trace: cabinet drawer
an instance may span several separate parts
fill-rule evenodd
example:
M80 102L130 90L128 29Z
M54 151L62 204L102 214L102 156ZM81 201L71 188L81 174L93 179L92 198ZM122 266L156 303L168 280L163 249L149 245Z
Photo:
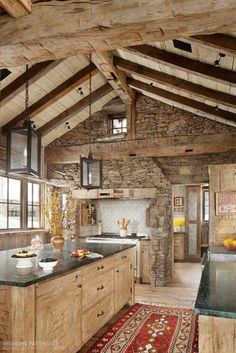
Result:
M131 262L133 257L133 252L135 248L131 249L133 250L122 251L122 252L117 254L116 256L115 254L115 259L116 263L121 264L123 262Z
M104 299L99 302L92 308L83 314L82 319L82 338L84 344L87 341L112 317L114 313L114 297L113 295L109 295Z
M110 258L106 259L97 261L94 263L87 266L81 270L82 274L82 286L86 285L87 283L91 282L96 278L101 275L102 275L108 271L111 272L114 268L114 260L113 258Z
M91 282L84 283L82 289L83 307L83 311L85 311L90 307L94 305L98 301L107 296L112 292L114 291L114 271L111 271L111 272L100 275Z
M55 277L45 281L37 283L36 286L36 298L43 298L47 299L48 297L52 298L53 297L57 298L64 293L65 289L66 288L70 288L70 290L72 290L80 292L81 284L81 271L76 270L69 274L68 273L57 278L55 278Z

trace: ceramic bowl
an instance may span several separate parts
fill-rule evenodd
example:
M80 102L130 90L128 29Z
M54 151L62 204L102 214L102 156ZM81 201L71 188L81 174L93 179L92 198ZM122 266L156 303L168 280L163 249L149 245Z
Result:
M55 266L57 265L58 261L59 260L55 260L55 261L48 262L44 262L40 261L38 263L41 268L43 268L44 271L48 272L52 271Z

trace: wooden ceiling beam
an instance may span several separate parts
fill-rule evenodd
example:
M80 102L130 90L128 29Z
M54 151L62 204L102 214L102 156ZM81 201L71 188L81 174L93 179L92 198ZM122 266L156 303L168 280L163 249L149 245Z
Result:
M0 0L0 6L3 7L6 12L11 16L15 18L16 18L30 14L32 11L32 1L30 0Z
M205 34L233 32L236 28L235 18L236 14L236 0L214 0L213 2L201 0L190 1L186 0L171 0L167 1L153 0L124 0L78 1L68 0L66 1L38 1L33 4L33 10L31 15L14 19L7 16L1 16L0 29L0 45L1 49L0 56L0 67L5 67L22 65L28 62L33 63L48 60L54 60L78 54L78 52L88 53L94 51L107 51L112 49L170 39Z
M126 75L118 70L113 63L113 55L107 52L97 52L92 55L92 59L94 63L102 74L104 75L109 83L112 87L117 93L123 101L127 104L131 103L135 101L135 94L133 90L127 85L126 80Z
M223 53L227 55L231 55L236 56L236 38L225 34L220 33L216 33L216 34L207 35L203 35L193 36L187 39L191 42L199 44L205 47L209 47L217 50L221 53Z
M79 101L69 108L65 110L57 116L51 120L49 121L37 130L40 134L42 136L44 136L64 123L83 110L87 107L88 107L90 102L93 104L107 94L112 91L112 87L107 83L102 86L91 93L91 96L89 95Z
M123 59L118 57L114 57L114 63L117 68L129 74L134 74L144 78L152 82L156 82L166 86L166 87L173 88L179 90L183 92L189 93L202 98L211 100L217 104L223 104L231 107L236 108L236 97L232 95L211 89L208 88L174 76L169 75L165 73L157 71L141 65Z
M131 78L128 80L128 84L133 88L146 94L150 94L158 99L159 96L169 101L174 102L180 105L183 109L192 110L192 109L196 110L198 115L207 117L207 118L226 124L236 127L236 114L220 109L214 109L216 108L205 104L186 97L175 94L170 92L145 83L140 81L135 80Z
M190 156L228 152L232 152L236 151L236 133L223 133L221 134L197 135L154 138L131 140L117 142L97 143L93 144L92 149L94 158L113 159L121 159L141 157L163 157ZM86 145L76 146L47 147L45 151L45 162L48 163L57 164L78 163L79 157L80 155L87 156L89 151L90 146Z
M18 77L12 82L3 89L1 93L0 102L2 106L6 104L12 99L25 90L25 85L27 78L29 82L29 86L36 82L38 80L43 76L47 74L48 72L52 70L62 62L62 60L57 60L59 61L47 61L39 63L34 65L28 69L28 73L25 72Z
M236 72L234 71L224 69L220 67L215 67L212 62L212 65L208 64L195 60L191 59L172 53L147 45L142 45L138 46L135 46L123 49L130 52L155 62L163 64L183 71L192 74L216 81L222 83L231 85L236 87Z
M93 76L97 74L98 70L93 63L82 69L58 86L53 90L44 96L29 107L27 112L30 119L31 119L38 114L44 110L71 91L85 82L89 79L89 72ZM26 114L25 110L22 112L1 128L3 132L7 127L12 127L24 120Z

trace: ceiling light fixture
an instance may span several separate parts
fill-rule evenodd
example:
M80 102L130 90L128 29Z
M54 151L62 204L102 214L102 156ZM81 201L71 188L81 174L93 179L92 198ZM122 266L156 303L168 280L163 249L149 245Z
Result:
M91 148L91 130L90 128L89 137L89 153L87 158L85 157L81 157L80 160L80 174L81 186L82 188L91 189L95 189L102 188L102 160L93 158ZM89 74L89 119L91 119L92 115L92 103L91 99L92 89L92 78L91 71L92 73L91 68ZM92 66L92 58L90 53L90 68L93 67Z
M29 107L29 92L28 69L28 65L26 65L26 75L25 98L25 118L22 127L11 128L7 127L7 163L6 167L8 173L21 173L40 177L41 157L41 138L39 134L34 130L33 126L34 122L30 120L28 109Z
M219 58L218 59L214 61L214 66L220 66L220 63L221 59L225 57L226 55L223 53L219 53Z

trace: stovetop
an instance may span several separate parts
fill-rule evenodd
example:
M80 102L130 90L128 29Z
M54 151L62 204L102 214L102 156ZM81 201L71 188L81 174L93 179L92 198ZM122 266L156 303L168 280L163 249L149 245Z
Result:
M122 239L144 239L148 237L146 236L137 236L137 234L134 234L128 235L125 237L121 237L120 234L108 233L104 233L100 235L95 235L87 237L89 238L102 238L107 239L105 238Z

